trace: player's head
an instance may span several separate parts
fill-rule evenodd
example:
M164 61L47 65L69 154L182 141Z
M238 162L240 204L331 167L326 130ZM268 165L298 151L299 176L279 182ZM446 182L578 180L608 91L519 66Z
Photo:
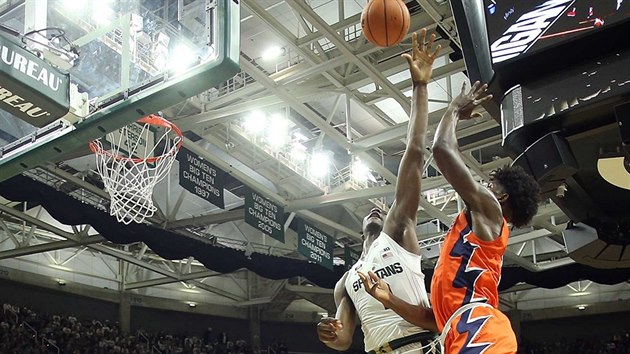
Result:
M488 188L494 193L501 205L504 214L510 223L516 227L521 227L527 225L537 213L540 196L540 189L535 179L523 169L518 166L507 166L491 172L491 179Z
M364 236L370 234L374 235L378 235L381 231L383 227L384 217L385 219L385 214L378 208L372 208L367 216L363 220L363 232Z

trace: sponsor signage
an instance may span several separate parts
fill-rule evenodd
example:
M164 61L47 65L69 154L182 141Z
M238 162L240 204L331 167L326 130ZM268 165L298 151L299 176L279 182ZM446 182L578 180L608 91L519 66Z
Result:
M308 223L298 218L298 252L310 260L330 270L333 270L333 258L332 254L334 245L334 238L330 236Z
M250 189L247 189L245 195L245 222L248 224L279 241L284 243L285 239L284 230L285 216L283 207L275 203L256 192Z
M0 32L0 108L25 121L37 127L43 127L68 113L70 105L69 92L70 79L68 74L64 74L29 51Z
M183 188L224 210L224 187L225 173L198 155L183 147L182 147L177 156L179 163L179 183Z

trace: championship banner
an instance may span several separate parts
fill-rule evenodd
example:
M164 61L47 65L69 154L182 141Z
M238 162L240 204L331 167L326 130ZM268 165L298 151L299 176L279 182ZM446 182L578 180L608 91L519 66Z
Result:
M179 183L181 187L220 208L224 210L224 190L225 172L219 169L202 157L192 152L183 146L178 153L176 158L179 162Z
M310 260L330 270L333 270L333 258L332 254L334 246L334 238L328 235L306 222L298 218L297 228L298 240L298 252Z
M63 116L69 112L70 104L69 92L70 82L68 74L64 74L0 32L0 108L21 119L37 127L43 127Z
M345 266L346 270L348 270L359 260L361 253L354 250L346 244L344 247L344 256Z
M256 192L248 188L246 189L245 196L245 222L255 228L281 242L285 242L284 226L285 220L285 216L283 207L262 196Z

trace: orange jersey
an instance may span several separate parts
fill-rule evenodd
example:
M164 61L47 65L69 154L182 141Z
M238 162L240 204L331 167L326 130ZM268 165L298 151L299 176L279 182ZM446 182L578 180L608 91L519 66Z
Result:
M508 318L499 310L495 308L479 306L465 311L451 321L451 330L447 333L444 343L444 354L516 354L518 349L517 341Z
M472 231L467 221L465 212L461 212L457 217L442 246L438 263L436 266L432 280L430 298L438 327L441 332L449 318L462 306L470 303L481 302L491 305L491 309L483 308L466 311L452 320L450 332L446 334L446 353L475 353L479 350L484 353L516 353L516 339L510 327L505 328L505 323L510 324L506 317L499 311L498 284L500 280L503 257L507 244L509 229L505 219L498 239L491 241L485 241L478 238ZM505 332L505 338L498 333ZM504 328L500 332L494 328ZM494 334L495 338L486 337Z

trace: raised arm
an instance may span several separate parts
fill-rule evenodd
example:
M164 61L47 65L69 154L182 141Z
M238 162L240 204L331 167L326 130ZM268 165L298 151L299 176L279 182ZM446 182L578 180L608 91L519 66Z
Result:
M383 226L383 231L412 253L420 254L415 232L416 218L420 198L422 171L428 119L428 102L427 83L431 78L433 62L440 52L441 46L437 46L433 52L433 46L436 34L431 35L428 43L426 43L426 29L422 29L419 45L416 32L412 36L412 49L411 54L402 54L408 63L412 81L412 102L407 137L407 145L399 166L395 192L395 200L387 216Z
M475 181L471 173L461 157L456 136L456 128L458 120L463 120L482 116L477 112L472 111L483 102L493 97L486 93L487 88L486 84L480 86L479 82L475 82L470 91L466 94L466 83L463 84L461 92L451 103L444 114L436 130L432 150L434 159L440 171L467 205L476 220L478 217L481 222L474 225L477 236L490 240L499 234L502 223L502 216L500 204L492 193Z
M351 346L352 340L356 325L356 310L345 288L345 280L348 275L347 271L336 285L334 292L334 297L337 308L336 314L334 318L330 317L324 318L317 324L317 331L320 341L330 348L340 351L345 351Z

